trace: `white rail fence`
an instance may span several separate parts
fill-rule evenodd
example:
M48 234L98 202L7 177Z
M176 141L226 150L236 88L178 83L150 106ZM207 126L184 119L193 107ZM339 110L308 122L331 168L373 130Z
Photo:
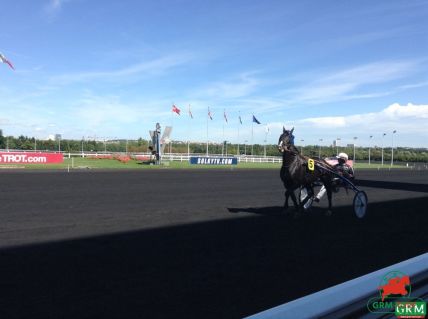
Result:
M238 159L238 162L249 163L282 163L282 157L280 156L247 155L219 154L209 154L208 157L233 157ZM71 153L62 151L64 158L101 156L128 155L132 157L139 156L150 156L150 154L146 152L138 153L110 152L90 152L86 151L82 152L75 152ZM162 154L162 161L175 161L186 162L190 160L190 157L207 157L206 153L166 153ZM407 165L403 164L403 168L407 168L413 170L421 170L428 169L428 163L408 163ZM29 150L25 151L21 150L4 149L0 149L0 152L11 152L34 153L60 153L57 151L39 151ZM386 165L381 169L390 169L390 165ZM380 169L378 165L378 169Z
M142 153L134 153L112 152L90 152L86 151L82 152L68 152L60 151L62 152L55 151L21 150L3 149L5 150L0 149L0 152L29 153L33 154L42 152L45 153L62 153L65 158L80 157L84 158L86 157L103 156L128 155L132 157L139 156L145 156L149 157L150 153L146 152ZM281 163L283 159L279 156L247 155L241 155L239 156L231 154L208 154L208 157L216 157L229 158L234 157L238 158L238 162L253 163ZM178 161L182 162L189 161L191 157L207 157L206 153L166 153L162 154L162 161Z
M380 317L384 318L386 313L370 314L367 308L367 304L370 298L374 295L379 296L378 289L380 278L389 272L398 270L406 275L410 276L412 285L412 297L416 297L424 299L428 298L428 253L421 255L376 271L368 274L332 287L298 299L248 317L245 319L257 319L312 318L376 318Z

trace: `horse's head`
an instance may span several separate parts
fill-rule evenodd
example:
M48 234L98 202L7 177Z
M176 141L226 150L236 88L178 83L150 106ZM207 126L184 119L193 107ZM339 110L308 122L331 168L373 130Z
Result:
M278 144L278 148L280 152L282 152L289 151L293 146L294 148L294 134L293 136L294 127L290 130L286 130L284 126L283 128L283 132L279 138Z

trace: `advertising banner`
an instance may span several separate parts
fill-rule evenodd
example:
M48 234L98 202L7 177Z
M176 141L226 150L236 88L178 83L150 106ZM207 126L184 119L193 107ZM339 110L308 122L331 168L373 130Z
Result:
M0 152L0 164L43 164L62 163L64 159L62 153L35 153L13 152Z
M203 165L236 165L239 163L238 162L237 158L219 157L191 157L190 160L190 164Z

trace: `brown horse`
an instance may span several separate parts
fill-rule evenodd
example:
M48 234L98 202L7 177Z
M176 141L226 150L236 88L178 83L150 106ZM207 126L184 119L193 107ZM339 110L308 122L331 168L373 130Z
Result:
M315 166L313 170L309 170L308 163L309 158L299 154L298 150L294 145L294 138L293 134L294 128L289 131L283 128L283 132L279 138L278 145L279 150L282 154L283 158L282 166L280 172L280 176L286 190L285 193L285 198L284 209L288 210L288 200L290 196L298 213L303 210L304 201L298 206L295 194L295 190L301 187L305 187L308 191L308 198L313 195L313 182L320 181L326 186L328 201L328 209L327 214L330 215L332 207L332 178L331 174ZM328 163L322 160L317 160L317 163L331 168Z

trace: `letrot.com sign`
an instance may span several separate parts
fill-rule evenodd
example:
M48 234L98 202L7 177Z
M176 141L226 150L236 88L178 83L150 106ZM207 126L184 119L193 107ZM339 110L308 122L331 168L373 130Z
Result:
M0 152L0 164L41 164L62 163L63 161L63 154L59 153L30 153L8 152Z
M237 163L237 158L214 157L191 157L190 160L190 164L209 165L236 165Z

